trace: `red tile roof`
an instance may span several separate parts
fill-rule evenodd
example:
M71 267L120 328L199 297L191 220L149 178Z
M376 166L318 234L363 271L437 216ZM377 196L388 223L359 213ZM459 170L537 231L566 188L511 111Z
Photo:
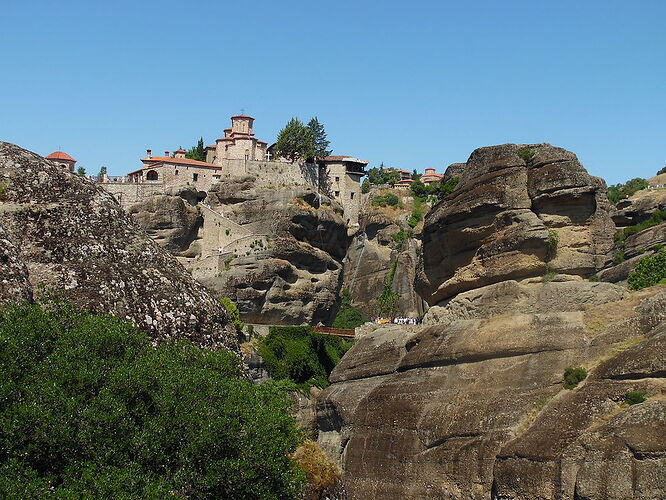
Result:
M71 161L75 162L76 160L66 153L61 151L56 151L46 156L46 159L59 160Z
M248 118L254 120L254 118L250 116L242 114L240 114L238 115L232 116L231 119L238 118Z
M142 158L141 161L142 162L149 165L146 166L151 166L157 163L165 163L180 164L198 166L204 166L221 168L220 166L200 161L187 158L161 157L152 157L150 158Z

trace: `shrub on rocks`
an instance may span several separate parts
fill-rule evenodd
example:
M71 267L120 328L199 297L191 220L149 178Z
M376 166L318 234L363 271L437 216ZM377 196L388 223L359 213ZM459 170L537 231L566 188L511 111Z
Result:
M628 284L631 289L637 290L658 284L666 281L666 249L661 249L655 254L645 257L639 261L634 270L628 275Z

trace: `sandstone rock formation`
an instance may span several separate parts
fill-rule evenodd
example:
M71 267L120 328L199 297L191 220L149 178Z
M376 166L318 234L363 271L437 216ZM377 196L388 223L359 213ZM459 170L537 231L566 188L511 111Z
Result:
M660 436L666 435L666 407L661 397L665 390L662 353L654 344L664 338L662 321L666 310L666 291L664 287L604 303L591 303L583 310L522 313L507 308L508 314L475 315L486 308L470 309L466 318L422 328L387 327L378 329L357 341L331 375L332 385L319 397L319 443L341 461L350 498L390 499L417 498L479 499L484 498L538 499L571 498L651 498L666 485L666 444ZM588 379L573 391L562 388L562 374L567 367L583 365L593 368ZM640 390L650 398L645 406L629 407L623 404L626 393ZM598 283L580 282L566 284L579 296L594 296ZM604 284L606 300L624 296L627 292L615 285ZM607 495L609 477L623 485L624 496ZM548 289L557 283L533 283L530 287ZM641 300L660 303L654 306L636 307ZM531 296L543 296L549 292L532 290Z
M342 264L348 245L347 229L340 215L342 209L335 202L307 187L295 187L257 186L252 176L233 177L215 185L208 193L204 203L198 206L204 216L204 223L196 240L183 255L188 258L182 260L193 272L195 277L210 287L220 296L228 296L236 303L246 322L276 324L327 323L333 318L341 284ZM213 264L207 267L201 264L212 260Z
M372 206L369 197L361 207L359 219L359 229L352 241L345 259L343 288L350 290L353 304L365 313L368 318L378 315L378 300L394 262L397 261L392 289L401 296L398 306L402 315L416 317L423 313L422 301L415 291L414 282L420 242L416 239L408 238L401 247L393 238L399 231L408 229L406 221L410 211L377 208Z
M460 499L655 499L666 489L666 385L663 347L666 330L666 285L632 293L620 285L587 281L584 277L601 269L608 262L614 230L603 182L588 175L572 153L547 145L507 145L475 150L462 171L459 187L426 217L423 240L423 266L417 281L420 290L431 305L423 327L390 326L371 329L359 338L330 376L331 386L318 397L318 442L342 464L344 483L350 498L377 499L437 498ZM584 366L590 375L573 390L562 387L565 369ZM643 392L648 401L631 407L623 401L629 392Z
M175 259L151 240L119 206L113 197L90 181L12 144L0 142L0 182L4 186L0 205L0 264L5 272L0 290L4 301L54 294L86 309L108 313L127 319L146 331L157 341L173 338L187 338L204 347L238 349L236 336L223 308Z
M423 268L417 281L417 290L428 303L433 305L461 292L509 279L519 279L541 275L550 270L565 274L585 276L603 268L609 259L614 229L603 181L588 174L572 152L546 144L523 146L509 144L478 149L472 153L463 170L458 186L448 198L437 205L427 215L423 238Z

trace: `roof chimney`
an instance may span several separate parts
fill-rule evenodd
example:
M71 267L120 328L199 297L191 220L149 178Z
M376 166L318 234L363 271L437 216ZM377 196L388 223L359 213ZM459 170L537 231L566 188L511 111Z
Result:
M165 157L169 157L169 151L165 151Z
M151 149L147 149L146 152L148 158L151 158L152 156L152 151Z

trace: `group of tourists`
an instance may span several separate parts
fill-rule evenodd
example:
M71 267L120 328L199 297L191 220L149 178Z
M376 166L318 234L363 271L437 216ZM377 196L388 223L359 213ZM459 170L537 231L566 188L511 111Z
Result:
M422 322L422 318L404 317L398 317L394 318L376 318L371 321L375 324L388 324L411 325L420 325Z

